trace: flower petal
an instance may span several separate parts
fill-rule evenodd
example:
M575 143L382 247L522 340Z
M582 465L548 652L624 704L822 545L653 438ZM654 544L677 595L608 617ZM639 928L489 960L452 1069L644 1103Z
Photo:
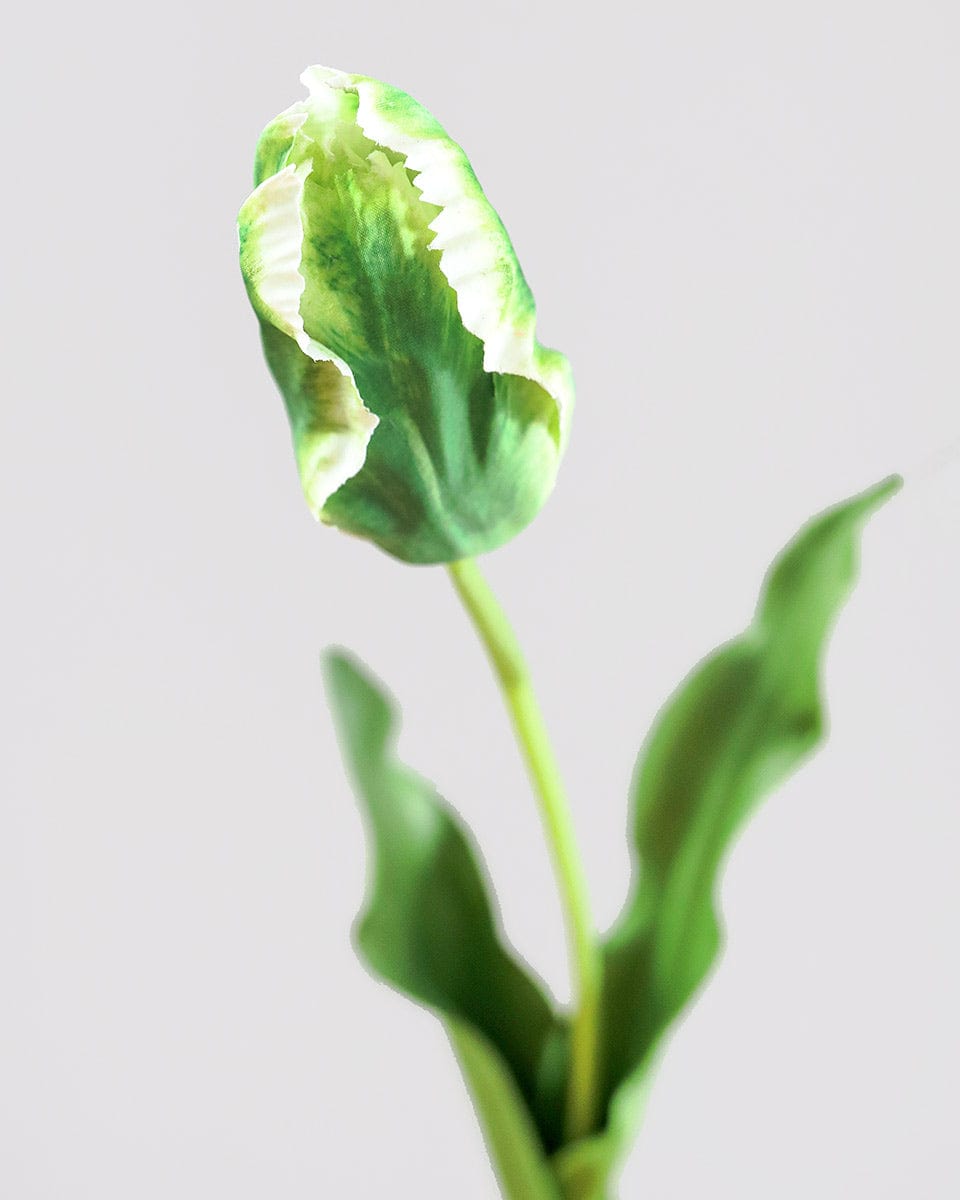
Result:
M486 371L522 376L541 385L555 401L561 447L566 443L573 403L573 387L569 364L563 355L540 346L535 337L535 304L506 230L484 194L467 157L428 110L403 91L374 79L314 66L300 77L314 98L330 88L357 94L356 122L368 138L402 156L424 201L439 210L429 225L436 234L430 248L440 252L440 267L454 291L463 325L483 342L483 366Z
M362 468L377 417L365 407L348 364L306 333L299 308L306 283L300 269L303 241L302 196L310 164L288 165L263 180L243 205L238 219L241 267L251 301L259 319L268 363L284 396L289 413L302 485L312 512L319 518L329 497ZM305 117L298 113L277 119L262 138L259 148L270 147L258 161L276 161L289 151L277 149L282 137L291 142Z

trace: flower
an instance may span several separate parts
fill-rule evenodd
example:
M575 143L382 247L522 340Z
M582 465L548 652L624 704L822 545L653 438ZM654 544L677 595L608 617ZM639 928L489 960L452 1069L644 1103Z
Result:
M490 550L509 540L533 519L552 489L572 410L572 384L567 359L534 340L535 305L505 229L484 194L463 151L419 102L392 86L367 78L313 66L302 77L310 95L268 124L257 146L254 189L239 213L241 269L260 324L265 356L287 406L303 490L315 517L373 541L405 562L450 562Z

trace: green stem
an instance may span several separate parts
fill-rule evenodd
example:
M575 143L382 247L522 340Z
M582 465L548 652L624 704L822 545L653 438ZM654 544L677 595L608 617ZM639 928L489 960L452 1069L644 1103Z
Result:
M576 841L572 819L561 778L520 647L507 618L473 559L448 564L452 581L484 645L504 695L518 741L534 785L564 909L575 994L575 1005L571 1031L571 1067L566 1116L568 1137L573 1140L595 1131L597 1094L600 963L585 876Z

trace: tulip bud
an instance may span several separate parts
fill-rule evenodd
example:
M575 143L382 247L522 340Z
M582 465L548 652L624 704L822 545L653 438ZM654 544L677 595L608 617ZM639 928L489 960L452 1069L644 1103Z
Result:
M467 158L426 109L404 92L372 79L313 67L301 77L311 93L268 125L257 146L254 189L239 214L241 269L261 327L265 356L287 406L303 490L315 517L372 541L399 558L416 563L449 562L491 550L509 540L533 519L552 489L572 410L572 384L567 360L534 340L535 305L505 229L477 182Z

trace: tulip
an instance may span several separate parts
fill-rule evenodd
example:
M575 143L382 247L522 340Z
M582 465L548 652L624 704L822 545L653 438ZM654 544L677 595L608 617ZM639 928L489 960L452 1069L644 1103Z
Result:
M573 395L568 360L535 341L535 305L506 231L484 194L463 151L425 108L401 90L369 78L313 67L302 78L310 93L267 125L256 150L255 187L239 214L241 269L260 326L266 359L286 404L303 491L316 518L372 541L402 560L418 563L453 562L492 550L517 534L536 516L552 489L569 427Z

